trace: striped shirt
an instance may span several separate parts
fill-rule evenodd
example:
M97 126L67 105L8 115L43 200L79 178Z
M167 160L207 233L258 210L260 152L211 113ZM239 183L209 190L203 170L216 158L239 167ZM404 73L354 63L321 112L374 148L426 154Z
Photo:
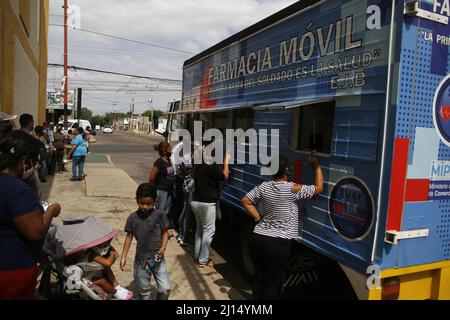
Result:
M269 181L258 186L246 195L255 205L259 203L262 205L262 218L255 228L254 233L266 236L285 239L293 239L298 237L299 233L299 200L304 199L309 199L313 197L315 193L315 186L304 186L297 194L292 191L295 184L291 182L279 182Z

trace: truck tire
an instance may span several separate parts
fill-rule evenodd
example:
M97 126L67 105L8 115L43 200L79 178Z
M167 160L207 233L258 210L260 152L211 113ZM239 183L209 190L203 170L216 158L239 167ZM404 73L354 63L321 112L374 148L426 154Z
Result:
M250 242L251 238L255 225L248 221L243 223L239 233L238 248L239 259L238 260L241 273L246 280L250 283L252 283L254 272L254 267L250 252Z

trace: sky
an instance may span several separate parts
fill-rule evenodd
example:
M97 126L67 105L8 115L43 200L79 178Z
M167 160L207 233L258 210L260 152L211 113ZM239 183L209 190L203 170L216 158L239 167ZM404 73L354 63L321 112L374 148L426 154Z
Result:
M69 65L149 77L176 80L180 82L157 81L120 76L103 75L84 71L69 71L69 89L83 88L83 106L88 108L96 114L103 114L107 112L128 112L133 98L135 102L135 113L141 113L152 108L166 110L169 102L181 98L182 68L184 61L236 33L296 2L291 0L160 0L69 0L69 4L80 8L81 29L103 33L175 49L179 51L171 50L109 38L78 30L69 30ZM63 25L63 0L50 0L49 64L63 64L63 28L58 25ZM63 68L48 67L48 89L60 88L63 77Z

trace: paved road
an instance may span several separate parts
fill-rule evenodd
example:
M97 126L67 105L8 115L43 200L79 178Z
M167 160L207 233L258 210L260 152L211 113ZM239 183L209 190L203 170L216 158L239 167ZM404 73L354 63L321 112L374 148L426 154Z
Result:
M109 154L115 165L126 172L135 182L139 184L148 181L151 168L158 155L154 150L153 146L164 139L160 136L139 136L122 133L116 133L112 135L100 134L96 136L97 142L91 146L91 153L102 153ZM236 258L236 253L230 244L229 235L234 230L223 230L218 228L212 247L215 251L213 254L213 260L216 266L216 270L243 296L249 300L251 297L250 286L239 273Z
M151 168L158 155L154 150L153 146L164 139L160 136L139 136L127 134L116 133L112 135L108 135L100 134L95 137L97 139L97 143L92 144L90 151L94 153L102 153L109 154L115 165L126 172L136 183L140 184L148 181Z

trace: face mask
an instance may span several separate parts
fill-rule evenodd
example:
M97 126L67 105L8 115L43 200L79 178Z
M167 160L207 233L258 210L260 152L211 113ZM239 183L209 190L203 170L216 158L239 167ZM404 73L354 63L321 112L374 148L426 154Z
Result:
M34 171L34 167L32 167L29 169L25 171L25 166L26 168L25 160L23 163L24 172L23 173L22 179L25 180L29 178L33 173Z
M149 216L153 213L154 209L154 208L147 210L141 209L140 208L137 212L140 217L144 217L144 218Z

